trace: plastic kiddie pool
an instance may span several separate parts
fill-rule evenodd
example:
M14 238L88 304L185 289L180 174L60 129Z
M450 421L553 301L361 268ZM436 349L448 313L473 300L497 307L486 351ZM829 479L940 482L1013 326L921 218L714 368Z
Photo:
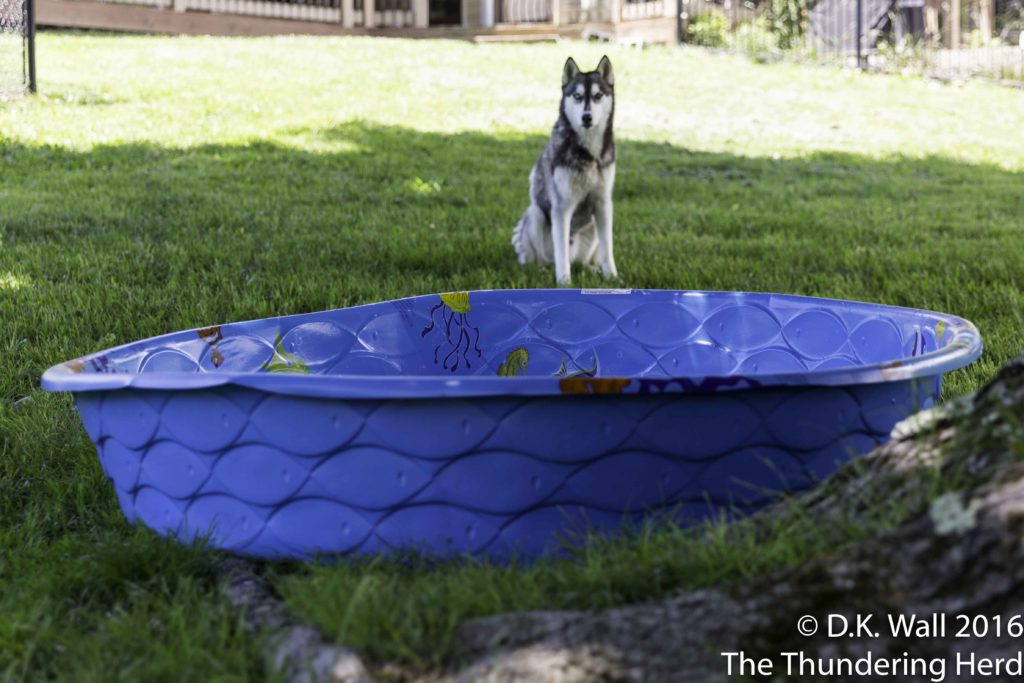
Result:
M871 304L771 294L641 290L520 290L435 294L337 310L216 326L151 338L52 367L42 376L45 389L71 392L127 518L179 539L206 534L215 546L255 556L306 558L321 553L373 554L412 549L436 555L536 556L559 546L559 536L582 528L605 530L666 510L682 522L755 509L781 493L805 489L846 461L886 440L894 423L937 400L942 373L971 363L981 352L980 336L972 323L951 315Z

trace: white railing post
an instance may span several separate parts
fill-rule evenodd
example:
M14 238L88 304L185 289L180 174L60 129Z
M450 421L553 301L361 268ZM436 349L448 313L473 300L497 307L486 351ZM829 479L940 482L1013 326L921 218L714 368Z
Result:
M994 36L993 30L994 8L994 3L990 0L980 0L979 15L979 29L985 42L983 47L989 47L989 42Z
M340 7L340 20L342 27L347 29L355 27L354 4L353 0L341 0Z
M611 23L616 24L620 23L622 19L622 0L610 0L610 8L611 18L610 16Z
M429 19L429 13L428 0L412 0L413 18L413 25L417 28L424 28L428 27Z
M182 13L187 10L188 0L173 0L173 10L176 12Z
M374 4L374 0L363 0L363 28L374 28L376 25L376 13Z
M949 26L950 38L949 47L953 49L959 49L960 45L960 34L961 30L960 21L960 14L961 4L960 0L951 0L951 5L949 19Z

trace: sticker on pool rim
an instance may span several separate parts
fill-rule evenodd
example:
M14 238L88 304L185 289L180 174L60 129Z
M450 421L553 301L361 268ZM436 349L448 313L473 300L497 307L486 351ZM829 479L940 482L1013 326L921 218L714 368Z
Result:
M603 288L591 288L589 289L581 289L580 292L584 295L614 295L631 294L633 290L629 289Z

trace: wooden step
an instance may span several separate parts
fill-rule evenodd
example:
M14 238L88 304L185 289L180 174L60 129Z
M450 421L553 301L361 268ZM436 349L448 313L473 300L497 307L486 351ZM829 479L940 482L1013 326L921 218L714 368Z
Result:
M479 43L527 43L558 42L562 38L559 34L551 33L501 33L497 34L475 35L472 42Z

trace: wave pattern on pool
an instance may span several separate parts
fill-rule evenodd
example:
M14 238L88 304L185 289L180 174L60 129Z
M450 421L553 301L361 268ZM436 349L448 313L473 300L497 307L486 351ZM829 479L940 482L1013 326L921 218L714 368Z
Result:
M974 326L955 316L868 304L776 295L714 292L528 290L448 293L318 313L209 327L153 338L56 366L43 375L46 389L74 391L80 413L127 516L170 536L210 535L214 545L259 556L308 557L317 553L381 553L410 548L443 555L534 556L558 547L558 535L582 529L610 530L662 511L683 522L755 509L783 492L803 490L850 458L884 441L895 422L938 398L942 372L970 363L981 351Z

